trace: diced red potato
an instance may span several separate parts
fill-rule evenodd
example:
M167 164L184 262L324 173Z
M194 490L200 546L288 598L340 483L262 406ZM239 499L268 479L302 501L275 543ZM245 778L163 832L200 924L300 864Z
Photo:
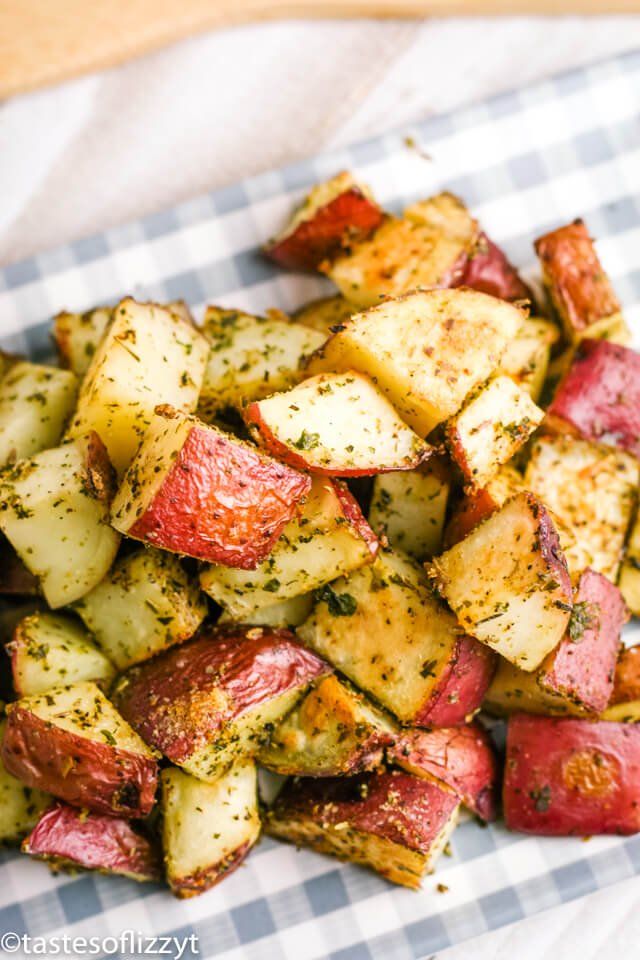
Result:
M24 698L8 705L7 720L2 747L2 759L8 772L30 786L49 793L75 806L86 807L99 813L134 818L145 817L153 807L157 782L157 761L154 754L122 718L94 682L84 682L65 687L55 687L44 694Z
M481 232L478 237L477 242L467 261L459 284L508 301L531 300L531 292L501 249L493 243L485 233Z
M584 439L618 447L640 457L640 354L626 347L603 340L583 339L564 378L559 385L547 414L546 425L557 432L573 434Z
M555 718L517 714L508 723L503 802L506 825L509 829L538 835L573 836L589 836L597 834L630 834L640 831L640 727L628 724L567 718Z
M369 475L397 470L412 470L429 457L433 449L402 421L384 395L380 393L367 376L352 371L344 374L321 374L304 381L290 390L250 404L245 411L245 420L259 442L265 446L268 452L294 467L314 473L343 477Z
M411 774L428 779L434 779L450 788L469 809L486 822L496 818L498 774L497 760L489 735L476 723L470 725L406 731L399 736L394 745L387 750L388 759Z
M462 540L482 521L490 516L503 506L509 498L525 489L523 477L514 467L506 464L492 477L484 487L467 493L454 509L452 513L445 531L444 546L447 549Z
M212 782L236 761L255 755L268 738L273 726L296 704L312 681L330 672L330 667L313 653L299 645L289 630L231 625L202 630L196 638L126 672L114 687L114 699L123 716L146 741L173 762L199 779Z
M324 261L334 256L347 243L369 234L378 227L384 218L384 213L372 198L367 188L357 184L349 173L343 172L324 184L316 185L302 203L285 229L265 247L266 254L279 265L294 270L315 270Z
M41 815L37 823L22 845L22 851L35 858L47 861L53 869L78 869L95 870L101 873L120 875L139 881L160 881L162 874L160 853L147 836L125 819L78 809L64 803L56 803Z
M606 710L602 713L602 719L623 722L640 722L640 644L632 647L621 649L615 669L613 691Z
M0 758L0 844L12 844L20 841L35 825L40 815L52 803L52 798L49 794L29 787L9 773ZM0 744L6 727L6 719L0 718Z
M424 875L432 870L456 823L459 804L457 796L433 782L396 770L337 779L297 779L288 782L266 819L265 831L278 838L372 868L392 882L418 889Z
M416 725L454 726L467 722L479 709L496 669L496 656L487 646L468 636L462 636L457 640L455 652L441 678L429 702L415 718Z
M171 408L157 408L151 424L115 498L112 508L112 525L128 536L161 548L207 561L252 570L269 554L283 529L295 514L299 503L309 492L312 483L308 477L260 453L250 445L216 428L180 414Z

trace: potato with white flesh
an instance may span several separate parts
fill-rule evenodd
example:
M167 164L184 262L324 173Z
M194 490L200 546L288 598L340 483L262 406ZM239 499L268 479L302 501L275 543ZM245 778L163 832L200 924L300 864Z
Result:
M198 405L198 416L207 421L211 421L228 407L241 409L245 403L261 399L277 391L286 390L305 377L303 360L323 343L327 337L303 325L278 316L257 317L235 310L208 306L203 323L203 332L209 342L210 348Z
M431 729L411 730L402 733L393 746L386 751L389 761L415 776L434 781L452 790L465 806L484 821L493 821L496 816L498 776L498 764L490 736L480 725L474 723L457 727L435 727Z
M589 567L615 582L623 555L624 543L635 505L639 476L638 461L628 453L589 442L562 436L545 436L534 439L525 475L525 483L568 528L575 542L566 548L566 558L572 575Z
M102 306L80 313L63 311L55 316L53 322L53 335L61 365L70 370L78 377L84 377L100 342L113 318L113 307Z
M174 895L182 899L199 895L217 884L240 865L259 838L261 827L258 804L258 787L255 763L244 761L234 765L228 772L211 783L205 783L176 768L164 769L161 775L162 834L167 881Z
M637 511L631 529L627 543L623 561L620 570L618 585L631 612L635 617L640 617L640 512Z
M621 648L616 665L612 694L607 707L601 715L601 719L612 721L632 723L640 722L640 644L631 647Z
M593 716L602 712L608 704L614 685L614 673L620 645L620 634L628 615L621 593L613 584L600 574L588 569L580 577L566 634L535 671L527 673L502 659L485 699L484 710L501 715L516 712Z
M201 588L225 609L233 618L250 622L255 613L282 601L306 594L339 576L372 562L378 548L377 538L365 520L356 501L346 487L339 482L317 476L313 480L310 492L299 514L285 528L267 558L254 570L246 571L219 565L205 566L200 575Z
M331 278L345 298L363 308L373 306L388 297L397 297L419 288L452 287L461 281L469 256L475 245L478 231L477 223L458 199L449 193L444 193L407 208L401 218L388 217L370 238L353 244L332 263L322 265L321 269Z
M584 339L580 344L567 373L558 386L547 414L546 425L551 430L626 450L635 456L640 458L640 354L626 347L601 340Z
M2 759L7 770L28 786L46 791L70 804L110 815L138 818L146 816L154 806L157 783L157 761L154 754L126 722L94 682L84 682L68 686L55 687L43 694L23 698L8 705L6 726L2 748Z
M541 396L549 367L552 346L560 339L560 331L557 325L542 318L533 317L524 319L516 337L507 344L500 363L498 372L509 377L530 395L532 400L537 403Z
M318 590L314 613L297 631L302 641L322 656L403 723L414 724L431 723L430 713L443 694L458 717L452 723L460 723L478 708L490 681L493 668L493 656L482 651L470 674L465 667L457 691L454 676L457 661L466 657L467 638L463 637L454 617L433 594L424 572L419 565L398 553L386 550L381 552L375 563Z
M250 624L256 626L284 627L295 628L302 624L310 614L313 607L313 591L286 599L255 610L250 613ZM231 615L228 610L224 610L216 623L221 624L237 622L237 617Z
M530 437L543 420L544 412L534 404L529 395L507 376L498 376L481 387L468 398L463 407L446 425L446 439L449 451L470 487L475 489L484 487L502 465L509 461Z
M469 491L456 503L446 527L444 537L444 547L447 548L463 539L481 522L499 509L514 495L525 490L524 479L521 473L511 464L504 464L483 488Z
M101 583L75 604L74 608L94 636L96 642L119 670L125 669L193 636L207 613L207 605L200 593L198 583L188 576L177 557L150 547L130 554L117 562Z
M423 438L436 426L456 413L471 390L487 379L498 365L508 341L515 336L520 326L523 314L516 306L470 290L433 290L409 294L397 300L385 302L348 320L310 360L309 374L356 370L368 375L387 396L400 415Z
M430 563L429 571L438 589L458 618L463 629L524 670L533 671L560 641L568 625L573 600L570 576L554 525L546 508L534 495L525 492L515 496L463 539Z
M275 456L294 467L316 473L342 477L369 475L395 470L413 469L430 456L432 448L401 420L390 403L367 376L354 372L341 374L321 374L307 380L290 390L249 405L244 414L245 420L256 440Z
M73 439L95 429L103 441L116 470L120 477L131 462L152 418L154 409L159 404L170 404L179 410L188 413L195 410L208 356L208 345L204 337L190 324L160 305L143 303L127 298L114 308L114 317L98 347L82 384L76 413L69 427L68 436Z
M253 570L268 556L282 531L296 513L300 502L308 494L311 484L309 477L257 451L253 446L195 418L183 416L172 408L158 407L136 456L125 475L112 506L112 525L129 537L172 552L247 570Z
M592 239L584 222L578 219L537 239L534 245L541 262L543 280L550 299L563 325L567 338L571 341L578 341L584 336L593 336L593 330L605 324L611 324L613 318L620 314L621 306L608 277L601 264Z
M371 868L393 883L418 889L425 874L433 871L436 861L457 824L459 805L457 796L433 782L396 770L382 773L370 773L352 777L329 779L297 779L288 782L265 819L265 832L277 838Z
M0 382L0 466L31 456L58 444L68 419L74 411L78 387L77 379L73 373L52 367L20 361L13 366Z
M18 462L0 474L0 528L30 572L38 577L43 594L51 607L56 608L77 600L95 586L107 572L117 552L120 536L109 524L109 509L115 489L115 476L105 448L97 434L93 434Z
M416 470L390 473L378 476L374 482L368 521L374 530L385 534L391 546L400 550L419 560L426 560L441 551L444 526L451 484L449 474L441 459L433 458Z
M52 803L52 797L42 791L29 787L8 772L0 757L0 844L11 844L19 842L35 825L42 811ZM3 738L6 725L6 719L0 718L0 744Z
M340 294L312 301L294 312L293 317L295 321L323 334L325 339L335 332L332 328L339 326L354 314L358 312L359 308Z
M312 652L303 648L289 631L258 627L230 625L226 627L204 628L194 639L124 673L113 690L114 701L125 718L145 740L175 764L200 779L212 782L238 760L255 755L269 737L275 725L300 699L311 682L329 673L331 668Z
M385 748L394 742L396 732L393 724L382 712L367 702L364 696L345 681L331 675L321 680L276 728L268 745L262 748L257 758L259 764L278 774L299 776L326 777L352 775L379 767L383 762Z
M265 253L280 266L295 270L314 270L326 259L338 253L343 245L349 244L359 237L366 236L381 223L385 215L373 198L368 188L356 182L351 174L345 171L338 174L328 181L314 186L295 211L293 216L283 231L265 246Z
M160 881L162 873L159 852L154 844L141 830L126 819L75 808L58 802L42 813L33 829L22 844L21 851L34 858L46 861L54 873L60 870L90 870L109 875L120 875L139 882Z
M41 694L55 686L74 684L82 681L93 680L107 689L116 674L115 666L96 646L91 637L79 621L67 615L44 612L37 612L22 619L17 625L7 649L10 656L14 688L19 697Z

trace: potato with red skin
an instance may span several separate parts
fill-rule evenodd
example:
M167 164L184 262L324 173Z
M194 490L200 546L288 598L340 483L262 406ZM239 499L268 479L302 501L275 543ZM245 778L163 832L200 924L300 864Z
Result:
M120 532L159 548L211 562L248 570L253 569L268 556L284 527L293 517L301 500L308 494L312 483L308 477L257 451L254 447L220 430L171 409L156 408L156 412L136 456L126 474L112 505L112 524Z
M534 246L541 262L544 283L552 303L562 323L569 341L575 341L590 335L591 329L601 321L607 321L622 309L608 277L604 271L584 221L578 219L536 239Z
M640 722L640 644L628 648L624 648L620 651L615 670L613 690L607 709L603 713L601 719L622 722Z
M531 291L520 277L516 269L510 262L502 250L482 231L479 235L477 242L466 263L464 271L457 285L471 288L507 301L531 300Z
M640 831L640 727L612 722L535 716L517 713L508 723L503 798L505 822L509 829L535 835L560 836L589 836L599 834L631 834Z
M467 808L485 821L493 821L496 816L498 769L497 759L489 736L483 728L476 723L464 726L413 730L402 733L393 746L387 750L387 758L393 763L410 773L426 779L434 779L450 788Z
M255 755L275 724L296 704L311 682L330 672L330 667L314 654L297 643L294 634L284 629L231 625L202 629L196 638L125 672L114 688L114 701L126 719L145 741L164 754L167 758L199 779L213 781L237 760Z
M158 774L155 755L120 716L94 682L84 682L65 687L55 687L43 694L24 698L8 705L7 720L2 747L2 759L8 772L29 786L45 791L75 806L86 807L99 813L134 818L146 817L154 805Z
M536 671L527 674L502 659L486 698L485 709L499 715L515 712L593 716L602 712L608 704L614 686L614 673L620 645L620 634L628 615L621 592L605 577L588 568L580 577L575 594L573 609L567 632L555 649L550 652Z
M431 872L457 821L459 801L454 794L434 783L398 770L334 779L296 779L287 783L265 821L265 832L280 839L335 856L340 859L370 867L392 882L416 889L427 872Z
M466 493L453 509L444 534L444 548L447 549L462 540L480 523L501 508L509 498L525 489L522 475L513 467L506 463L483 488Z
M457 640L454 654L446 668L430 700L417 715L415 721L417 725L455 726L465 723L478 711L495 672L498 658L492 651L472 637L464 635Z
M618 447L640 457L640 354L624 346L603 340L582 339L569 370L559 385L547 413L546 426L554 431L578 436L584 439Z
M54 869L74 869L94 870L104 874L120 875L139 881L160 881L162 873L159 852L150 840L128 820L89 811L82 811L69 805L57 802L43 813L34 828L22 844L21 851L35 858L45 860Z
M384 213L370 195L367 189L357 184L349 173L343 171L328 182L315 186L300 206L283 232L265 246L265 253L280 266L293 270L314 271L324 261L334 256L346 243L367 235L377 228L384 219Z

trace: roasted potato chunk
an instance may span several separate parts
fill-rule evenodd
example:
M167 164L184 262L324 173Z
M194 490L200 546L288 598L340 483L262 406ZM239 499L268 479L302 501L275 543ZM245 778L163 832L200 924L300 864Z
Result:
M507 344L500 365L499 372L508 376L524 390L526 391L534 402L538 403L542 394L550 362L551 348L560 339L560 330L553 322L534 317L524 319L516 337Z
M456 825L459 803L456 795L431 782L397 770L336 779L304 779L289 781L265 820L266 833L281 839L372 868L391 882L418 889L425 874L433 871L435 862Z
M204 630L194 639L126 672L114 687L114 699L123 716L145 740L174 763L199 779L213 782L235 762L254 755L268 739L275 724L295 705L312 681L330 672L330 668L314 654L296 643L294 635L285 630L274 630L264 627L229 626Z
M157 782L157 762L153 753L124 720L94 682L84 682L69 686L52 688L44 694L22 698L7 707L7 721L2 748L2 758L7 771L31 787L43 790L75 806L86 807L99 813L135 818L145 817L153 807Z
M175 768L168 768L162 771L161 784L162 832L167 879L174 895L181 899L199 895L214 886L240 865L258 839L262 827L259 814L256 768L252 761L243 761L235 765L226 773L211 783L205 783Z
M482 521L498 510L513 496L525 489L523 476L510 464L504 464L483 488L467 492L455 506L452 512L444 534L444 545L446 549L462 540Z
M33 363L19 362L14 365L0 382L0 466L30 457L58 444L66 424L74 409L78 387L77 379L71 372Z
M632 525L624 556L619 578L619 587L630 610L636 617L640 616L640 513L637 512Z
M507 301L527 300L531 298L531 292L502 250L482 231L479 235L465 265L463 274L459 282L462 285Z
M92 309L83 313L75 313L64 311L55 316L53 322L53 335L61 365L70 370L79 378L84 377L91 363L93 357L113 317L113 308L104 306Z
M628 648L624 648L620 651L615 670L613 690L607 709L603 711L601 719L605 720L623 722L640 722L640 644Z
M595 722L570 718L537 717L519 714L509 719L503 795L504 814L507 828L537 835L588 836L599 834L630 834L640 831L640 806L637 801L640 785L640 727L604 721Z
M47 793L27 786L20 780L10 774L0 758L0 843L18 843L34 827L42 811L48 807L52 801L52 797ZM0 721L0 744L3 738L6 725L6 721L3 717Z
M318 299L310 302L294 312L293 317L295 321L323 334L326 339L334 331L332 328L340 325L360 309L341 295L341 293L333 296Z
M515 496L463 539L430 563L429 570L439 590L457 616L463 629L524 670L533 671L561 639L567 627L572 607L571 581L555 528L545 506L531 494L522 493Z
M386 536L391 546L400 550L421 561L431 557L442 550L443 532L451 484L449 473L441 459L433 458L416 470L389 473L375 478L368 520L372 528Z

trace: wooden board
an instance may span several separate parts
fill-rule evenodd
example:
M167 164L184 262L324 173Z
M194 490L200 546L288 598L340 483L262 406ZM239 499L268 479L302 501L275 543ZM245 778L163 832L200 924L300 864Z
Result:
M421 17L429 15L498 14L504 13L589 14L640 11L640 0L0 0L0 99L80 74L111 66L197 32L247 21L287 17Z

